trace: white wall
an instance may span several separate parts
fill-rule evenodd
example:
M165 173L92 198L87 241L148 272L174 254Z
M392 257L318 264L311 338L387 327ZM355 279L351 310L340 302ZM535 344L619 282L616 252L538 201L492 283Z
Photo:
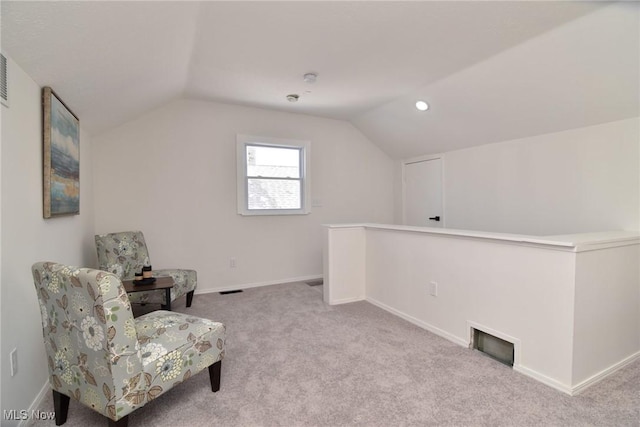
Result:
M178 100L94 139L94 162L96 201L96 232L101 233L141 228L145 234L154 268L171 267L195 268L198 272L198 292L322 275L322 223L372 221L387 223L393 221L393 162L348 122L239 106L192 100ZM322 207L313 207L310 215L242 217L236 213L236 137L237 133L306 140L311 140L311 199L321 201ZM230 258L237 258L237 268L231 269L229 265Z
M574 253L530 247L517 244L411 233L381 230L366 230L366 290L367 300L415 320L455 342L467 344L469 340L469 321L521 341L522 347L514 367L539 378L546 376L549 384L563 390L569 389L571 385ZM438 285L437 297L429 295L429 283L434 280Z
M94 218L91 161L91 140L85 132L80 133L80 165L81 198L80 215L43 220L42 165L42 135L41 88L9 58L10 84L10 108L2 107L2 139L1 154L2 190L1 197L2 307L1 311L2 345L2 409L28 409L47 380L47 366L43 344L40 313L31 272L31 265L37 261L50 260L76 265L89 265L94 263L92 240ZM11 378L9 353L14 347L18 349L18 374ZM7 421L3 421L3 425L12 425Z
M602 250L582 252L577 255L576 268L575 320L574 337L574 354L573 375L574 383L588 382L591 377L604 368L640 354L640 269L638 265L640 258L640 246L634 245Z
M536 235L547 235L623 229L640 230L640 119L635 118L583 128L444 153L444 216L446 227L450 228Z
M347 228L326 228L324 234L323 262L324 266L324 284L331 283L331 286L323 286L323 300L331 304L341 304L366 299L366 282L364 272L366 265L366 246L365 229L361 227Z

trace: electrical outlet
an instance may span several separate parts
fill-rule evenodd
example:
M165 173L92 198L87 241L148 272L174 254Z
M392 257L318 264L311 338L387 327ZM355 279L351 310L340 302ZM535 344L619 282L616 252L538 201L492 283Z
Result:
M229 264L230 268L234 269L234 267L235 269L237 264L236 262L236 258L230 258Z
M431 296L437 297L438 293L438 283L434 281L431 281L429 284L429 292Z
M18 371L18 369L17 348L14 348L10 353L11 373L12 377L16 375Z

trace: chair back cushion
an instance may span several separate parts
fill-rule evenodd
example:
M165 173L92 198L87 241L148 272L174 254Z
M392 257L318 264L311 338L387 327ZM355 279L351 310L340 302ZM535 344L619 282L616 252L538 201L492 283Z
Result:
M95 240L97 252L97 256L100 269L115 274L121 279L125 280L133 278L136 272L140 272L144 265L150 265L149 255L142 231L128 231L126 232L113 233L98 235L95 236Z
M135 324L128 297L120 280L116 275L99 270L74 267L48 262L33 264L32 271L41 311L44 341L49 371L49 379L52 389L80 401L100 413L116 420L132 409L126 407L123 397L123 384L130 384L131 378L142 370L142 362Z

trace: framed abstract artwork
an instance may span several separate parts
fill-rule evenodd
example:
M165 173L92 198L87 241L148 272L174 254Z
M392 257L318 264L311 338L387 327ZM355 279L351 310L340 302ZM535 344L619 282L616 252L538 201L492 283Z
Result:
M80 164L79 141L79 120L50 87L43 87L43 154L44 164L43 175L44 197L44 219L58 216L79 214L80 188L79 176Z

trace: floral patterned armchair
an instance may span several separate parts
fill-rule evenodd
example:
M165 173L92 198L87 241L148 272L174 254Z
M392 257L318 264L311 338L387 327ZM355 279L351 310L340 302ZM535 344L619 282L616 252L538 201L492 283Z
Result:
M124 232L96 235L95 239L99 269L116 274L121 280L133 279L136 272L140 272L143 266L151 264L143 233L139 231ZM195 270L175 269L153 270L154 277L171 276L174 281L174 286L171 290L171 302L186 294L186 306L190 308L197 283L197 275ZM130 293L129 298L131 303L155 303L167 306L165 292L161 290Z
M225 353L225 326L221 323L170 311L155 311L134 319L128 296L120 280L116 275L100 270L72 267L50 262L40 262L33 265L32 270L41 310L44 341L49 370L49 381L53 391L57 426L66 422L70 397L108 417L110 426L126 426L129 413L158 397L168 390L208 367L213 392L219 390L221 362Z

